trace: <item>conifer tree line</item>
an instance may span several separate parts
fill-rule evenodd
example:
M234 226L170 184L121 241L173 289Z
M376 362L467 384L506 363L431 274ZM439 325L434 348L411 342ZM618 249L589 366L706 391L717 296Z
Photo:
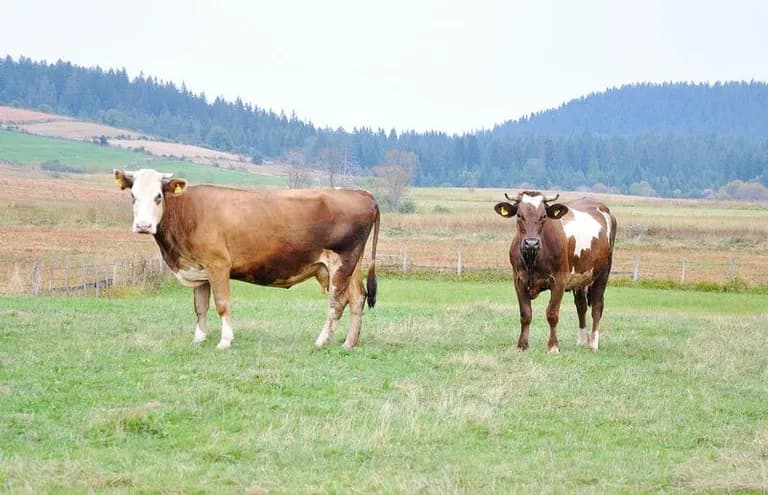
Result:
M372 175L394 152L412 152L417 160L410 173L416 186L528 187L571 190L577 189L683 197L700 197L735 180L768 183L768 85L759 82L636 84L588 95L556 108L477 132L454 135L436 131L422 133L368 128L342 129L319 128L293 114L278 113L238 99L233 102L194 93L186 88L143 74L131 79L124 69L85 68L63 61L51 63L8 57L0 60L0 104L38 109L130 129L171 140L196 144L247 155L257 164L266 159L293 162L349 173Z

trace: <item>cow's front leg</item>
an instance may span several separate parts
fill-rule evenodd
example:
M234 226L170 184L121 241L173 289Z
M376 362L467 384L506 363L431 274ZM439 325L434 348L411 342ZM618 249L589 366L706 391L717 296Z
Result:
M559 314L560 306L564 292L563 287L553 287L551 290L551 296L547 308L547 319L550 329L550 333L548 341L548 349L550 353L559 353L557 334L557 327L559 320Z
M219 349L228 349L231 345L234 339L234 332L231 323L230 311L231 307L231 302L229 276L228 271L220 270L213 271L209 268L209 280L211 287L217 312L221 319L221 339L216 348Z
M206 334L207 312L209 308L210 300L210 284L206 282L201 285L193 289L194 297L194 307L197 319L193 340L193 343L198 343L203 342L206 338Z
M532 319L532 308L530 296L525 288L525 286L518 281L515 285L519 304L520 322L521 329L519 338L517 344L517 348L521 350L526 350L528 347L529 330Z

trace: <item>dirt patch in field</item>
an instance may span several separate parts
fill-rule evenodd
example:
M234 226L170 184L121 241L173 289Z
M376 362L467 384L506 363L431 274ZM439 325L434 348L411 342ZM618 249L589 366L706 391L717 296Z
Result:
M149 153L161 156L171 156L183 158L205 158L225 160L240 161L240 156L233 154L214 150L194 145L168 142L130 139L110 139L110 144L121 148L132 149L142 148Z
M74 202L125 202L125 191L121 191L115 186L111 176L104 174L95 175L79 174L60 174L55 177L46 173L32 169L7 166L0 166L0 200L21 201L48 200L70 200Z
M101 136L111 138L119 136L123 137L138 138L143 136L136 132L95 123L69 120L63 118L46 122L34 123L19 125L19 128L31 134L75 140L84 140L89 141L97 139Z
M72 120L68 117L25 109L4 106L0 106L0 122L5 123L17 123L40 122L59 120Z

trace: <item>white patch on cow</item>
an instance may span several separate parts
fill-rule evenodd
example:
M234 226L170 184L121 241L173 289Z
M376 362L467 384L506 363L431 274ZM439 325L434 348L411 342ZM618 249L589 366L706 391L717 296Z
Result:
M568 238L575 238L575 245L574 254L580 256L582 252L591 248L592 240L597 238L603 229L602 225L590 215L582 211L571 209L570 212L574 215L572 219L565 221L563 225L565 233Z
M557 345L553 345L550 349L549 347L549 353L554 354L559 354L559 349Z
M531 205L535 208L538 208L541 204L543 200L543 196L541 195L532 196L524 194L522 197L521 202L526 203Z
M198 287L209 280L207 272L204 268L200 267L196 268L185 268L173 273L177 279L183 286L193 288Z
M601 210L599 210L599 211L605 219L606 225L606 232L607 238L610 242L611 234L611 215Z
M579 346L586 346L588 342L587 341L587 335L586 328L579 328L577 335L576 345Z
M594 331L590 333L589 346L595 351L597 351L599 346L599 336L600 332L598 331Z
M199 324L197 325L196 325L194 334L193 343L199 343L203 342L206 338L206 333L200 328Z
M221 339L216 348L221 350L230 348L231 344L234 339L233 329L229 321L228 317L225 316L221 318L222 322Z

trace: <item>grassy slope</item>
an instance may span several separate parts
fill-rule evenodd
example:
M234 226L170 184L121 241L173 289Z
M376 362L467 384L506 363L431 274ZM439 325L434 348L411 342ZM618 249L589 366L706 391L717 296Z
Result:
M196 183L205 182L245 185L273 185L282 184L286 181L281 177L256 175L241 171L229 170L187 162L157 158L143 153L102 146L90 143L45 137L8 131L0 131L0 160L23 165L39 165L45 162L56 160L75 169L90 173L109 173L115 168L153 168L160 171L174 173Z
M339 348L345 330L338 331L333 347L316 352L311 346L325 314L325 300L313 282L287 291L235 285L236 346L229 352L215 352L219 323L212 311L210 340L198 348L190 344L193 321L190 291L174 287L158 293L121 299L5 298L0 303L0 485L7 492L89 491L136 492L431 492L683 492L730 489L767 490L768 415L765 400L768 296L613 288L608 292L604 336L599 354L575 347L575 319L570 301L563 306L560 356L547 356L543 297L537 300L531 350L523 354L512 350L517 332L512 291L508 283L441 282L380 280L379 306L365 315L361 347L350 353Z

